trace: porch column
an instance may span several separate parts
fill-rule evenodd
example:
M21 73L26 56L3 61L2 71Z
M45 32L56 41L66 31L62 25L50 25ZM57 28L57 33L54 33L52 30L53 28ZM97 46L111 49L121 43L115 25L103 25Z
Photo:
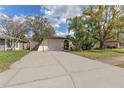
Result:
M4 50L5 51L7 51L7 39L5 38Z
M119 41L117 44L117 48L121 48L120 45Z

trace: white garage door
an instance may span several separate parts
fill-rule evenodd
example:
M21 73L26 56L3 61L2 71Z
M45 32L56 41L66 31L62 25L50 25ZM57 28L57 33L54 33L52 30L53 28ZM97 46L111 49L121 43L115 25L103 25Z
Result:
M55 51L59 51L64 50L64 47L63 40L59 39L53 39L49 40L48 46L48 50L53 51L54 50Z

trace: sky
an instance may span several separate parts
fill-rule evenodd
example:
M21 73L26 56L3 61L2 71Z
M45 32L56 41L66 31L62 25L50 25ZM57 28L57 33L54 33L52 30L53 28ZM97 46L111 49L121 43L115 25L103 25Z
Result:
M69 6L65 5L66 6L62 5L43 5L45 6L39 5L11 5L7 6L0 6L0 13L2 13L6 15L18 17L17 16L25 17L23 16L41 16L45 17L49 19L50 23L55 29L56 35L63 36L68 34L68 26L66 22L66 19L76 17L74 16L78 16L82 13L81 12L85 6L77 5L67 5Z

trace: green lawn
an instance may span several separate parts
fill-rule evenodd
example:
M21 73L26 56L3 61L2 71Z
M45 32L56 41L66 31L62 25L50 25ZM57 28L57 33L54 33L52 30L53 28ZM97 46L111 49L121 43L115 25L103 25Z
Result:
M25 50L24 50L22 51L12 51L0 52L0 72L5 71L3 70L9 69L9 66L13 63L20 59L24 56L30 52Z
M69 52L80 56L82 56L93 59L98 59L107 57L111 57L124 55L124 49L107 49L103 50L91 50L79 51L75 51Z

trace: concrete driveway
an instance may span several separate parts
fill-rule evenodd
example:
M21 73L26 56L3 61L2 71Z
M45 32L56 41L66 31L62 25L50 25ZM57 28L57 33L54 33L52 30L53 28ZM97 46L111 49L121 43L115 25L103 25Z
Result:
M66 88L71 87L71 88L76 87L80 87L82 88L87 87L91 88L92 87L124 87L124 70L123 68L119 68L111 65L99 62L95 60L91 60L83 57L78 56L64 52L54 51L44 52L38 52L34 51L32 52L11 66L11 69L8 70L2 73L0 73L0 87L24 87L30 87L28 88L34 87L38 88L39 87L43 88L45 87L56 88L58 87L62 88Z
M115 65L124 64L124 56L118 56L116 57L110 57L98 59L98 61L100 61L108 64Z

